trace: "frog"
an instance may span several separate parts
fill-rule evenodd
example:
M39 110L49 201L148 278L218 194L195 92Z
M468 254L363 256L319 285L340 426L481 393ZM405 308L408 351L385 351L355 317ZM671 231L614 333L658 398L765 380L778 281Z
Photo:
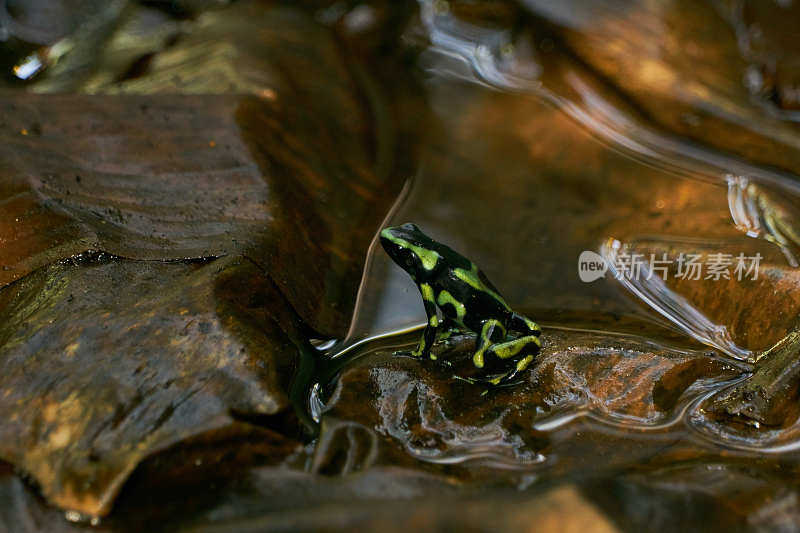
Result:
M380 243L390 258L409 275L419 290L427 317L427 322L417 346L410 354L415 357L437 359L431 350L441 331L448 334L463 328L477 335L472 363L483 377L469 378L469 382L479 382L499 386L509 384L529 366L541 349L541 328L536 322L512 310L498 290L476 264L448 246L429 237L415 223L408 223L380 230Z

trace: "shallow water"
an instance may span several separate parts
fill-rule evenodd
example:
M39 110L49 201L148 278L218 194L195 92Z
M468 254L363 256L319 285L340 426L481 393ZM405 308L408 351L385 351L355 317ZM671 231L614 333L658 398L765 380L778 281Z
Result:
M423 49L420 58L431 108L441 128L426 136L418 175L410 179L382 226L414 221L430 234L476 260L514 307L545 325L545 349L522 388L555 386L556 395L544 399L531 392L488 393L485 403L527 412L526 424L509 425L502 416L486 420L460 385L436 389L437 378L398 374L384 354L400 348L410 349L420 331L405 336L404 346L392 341L391 332L423 327L425 318L416 287L373 241L348 338L327 353L333 359L346 358L338 381L317 384L312 394L315 418L351 418L371 427L417 460L480 470L534 472L539 480L601 475L678 453L696 457L695 461L756 460L795 470L798 421L790 416L780 427L766 427L757 416L717 416L714 399L746 382L769 351L796 327L798 187L792 155L758 162L738 151L737 128L784 145L793 155L798 138L793 115L765 113L770 104L748 94L723 94L727 87L704 86L703 71L680 71L682 56L694 43L652 42L638 22L662 24L673 16L670 5L657 8L631 3L526 4L536 15L525 28L497 25L496 20L459 3L420 2ZM658 405L658 392L671 373L646 375L646 359L659 352L672 364L680 358L717 366L685 379L670 406ZM620 390L597 392L596 375L577 373L565 363L587 337L592 336L585 358L609 358L631 350L638 361L607 361L603 383L618 381ZM641 109L663 105L662 113L695 113L729 125L726 133L697 126L686 136ZM635 102L594 60L616 61L612 74L622 75L629 63L642 70L623 83L655 90L652 102ZM603 257L609 269L601 280L583 284L578 278L578 256L587 249ZM354 412L340 407L345 387L373 391L354 376L393 392L364 393L375 405ZM692 256L707 267L716 256L724 273L702 272L696 280L681 274L680 257ZM636 276L620 267L621 255L661 259L658 272L646 260ZM583 57L568 45L598 42L607 37L606 47ZM738 255L758 259L757 274L735 266ZM642 40L643 49L632 55L614 39ZM666 92L681 79L687 83L692 97ZM462 421L437 402L460 403ZM792 397L797 380L788 380L779 394ZM370 360L378 360L369 377L358 371ZM422 418L414 431L408 419L417 408ZM542 375L550 359L561 374ZM679 48L661 56L652 49L671 45ZM631 390L637 380L645 392L638 398ZM591 475L586 472L586 452L592 455ZM456 370L446 367L435 372L456 375ZM540 447L529 445L534 438L548 443ZM680 39L680 29L664 38Z
M3 385L28 402L57 390L43 411L62 413L44 421L25 411L11 430L25 433L36 446L1 448L2 457L34 477L46 499L78 521L112 512L100 527L123 530L158 521L204 530L237 523L240 527L352 527L377 500L373 526L403 528L393 503L410 498L423 507L422 524L466 524L437 506L438 497L485 499L505 509L510 530L530 523L524 503L550 494L554 487L576 488L567 507L586 501L619 530L701 527L771 529L795 525L800 517L800 410L797 319L800 308L800 131L797 100L800 72L790 20L800 21L800 10L790 2L638 2L634 0L481 2L419 0L405 3L304 3L298 6L243 2L211 11L203 2L116 3L101 12L76 1L93 23L61 28L53 35L32 31L52 13L36 10L0 19L0 30L14 36L4 49L7 183L0 177L0 245L9 242L0 273L1 339L15 382ZM474 337L465 331L436 346L437 363L402 355L415 344L426 319L417 288L377 244L379 229L409 221L476 262L515 309L543 325L543 351L514 385L493 390L469 383ZM2 524L28 513L47 524L49 509L0 470L14 505ZM147 501L154 478L178 484L164 514ZM88 249L112 253L102 261L57 261ZM581 279L581 260L602 264L603 276ZM195 475L216 487L191 505L178 496L205 490ZM82 395L68 396L76 370L86 371ZM479 509L473 522L489 528L497 516ZM111 333L83 323L84 317L103 316ZM75 45L82 34L107 47ZM3 411L12 419L21 410L8 402ZM556 522L570 514L552 503Z

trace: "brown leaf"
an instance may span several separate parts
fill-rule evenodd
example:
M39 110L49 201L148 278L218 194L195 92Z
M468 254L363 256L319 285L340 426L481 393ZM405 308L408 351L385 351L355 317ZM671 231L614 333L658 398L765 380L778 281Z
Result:
M416 460L431 463L470 465L470 475L477 475L483 465L496 475L498 470L535 469L548 454L570 453L550 447L547 429L549 422L559 417L588 414L612 424L651 429L673 416L677 409L706 390L710 381L727 380L737 372L700 352L659 346L636 338L545 329L543 349L517 386L484 392L486 387L471 385L452 376L466 374L474 344L474 337L453 337L454 346L440 345L437 358L451 360L452 368L437 362L393 355L378 349L344 369L335 385L322 418L323 428L317 450L316 465L328 465L343 453L342 442L325 432L337 432L354 424L373 429L380 446L374 452L363 446L362 456L371 455L372 463L407 462L409 455ZM347 463L364 462L362 457Z
M200 265L88 260L84 263L61 263L42 269L0 293L0 337L4 371L0 379L0 455L33 476L49 500L60 507L97 515L106 514L123 482L142 459L185 438L232 425L231 411L268 415L287 408L285 388L296 353L276 323L269 319L270 308L282 305L281 297L259 270L248 261L226 259ZM231 279L250 288L248 292L230 292Z

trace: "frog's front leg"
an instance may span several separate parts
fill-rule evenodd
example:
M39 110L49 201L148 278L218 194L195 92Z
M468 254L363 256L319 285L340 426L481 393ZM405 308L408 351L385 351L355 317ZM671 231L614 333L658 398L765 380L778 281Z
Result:
M434 298L434 292L431 286L427 283L423 283L418 285L423 301L428 321L417 348L411 354L415 356L424 357L430 356L434 360L435 356L431 354L430 350L435 340L439 325L439 320L436 311L436 306Z

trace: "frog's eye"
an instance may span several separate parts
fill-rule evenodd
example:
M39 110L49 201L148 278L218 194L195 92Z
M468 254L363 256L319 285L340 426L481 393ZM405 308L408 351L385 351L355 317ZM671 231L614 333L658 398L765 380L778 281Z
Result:
M401 226L404 230L410 231L414 231L419 232L419 227L414 224L409 222L410 223L406 223Z

